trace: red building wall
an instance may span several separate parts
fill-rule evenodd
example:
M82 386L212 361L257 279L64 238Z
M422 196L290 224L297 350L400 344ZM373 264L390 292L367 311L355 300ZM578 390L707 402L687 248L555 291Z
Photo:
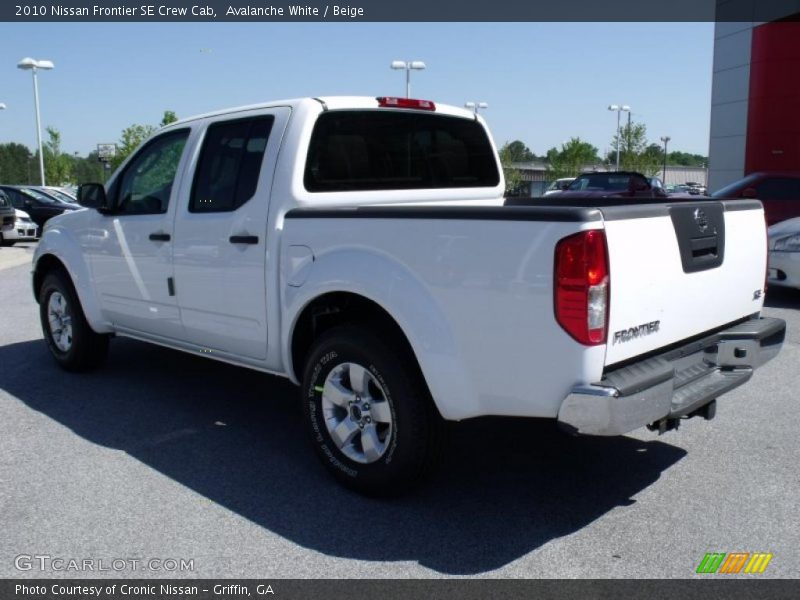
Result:
M753 29L751 56L747 136L745 163L745 174L757 171L800 171L800 22L769 22Z

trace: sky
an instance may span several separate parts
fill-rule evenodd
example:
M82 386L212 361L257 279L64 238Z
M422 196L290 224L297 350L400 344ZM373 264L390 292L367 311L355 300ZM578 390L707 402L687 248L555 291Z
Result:
M490 104L483 113L498 144L519 139L539 155L575 136L594 144L601 153L609 149L616 129L616 114L606 110L611 103L631 105L633 121L646 123L649 141L659 143L660 136L671 136L670 149L706 155L708 150L714 23L638 23L12 23L0 24L0 99L8 108L0 113L0 143L15 141L34 147L36 133L32 76L14 66L24 57L53 60L56 69L39 74L42 123L60 130L63 150L84 155L101 143L117 141L123 128L134 123L158 124L165 109L184 117L233 106L286 98L339 95L405 95L405 74L388 68L392 60L423 60L428 69L412 72L412 96L460 106L468 100Z

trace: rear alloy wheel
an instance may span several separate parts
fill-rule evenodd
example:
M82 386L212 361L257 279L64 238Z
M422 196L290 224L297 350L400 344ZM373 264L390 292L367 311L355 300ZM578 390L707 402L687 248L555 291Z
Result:
M312 442L320 459L333 476L347 487L365 495L378 496L398 495L413 487L438 465L444 424L430 397L414 359L400 343L388 343L362 326L347 325L334 328L324 333L314 344L306 366L303 384L303 409Z
M393 432L393 419L392 410L386 393L377 378L362 365L352 362L346 362L338 365L329 373L323 386L321 400L325 425L329 435L340 451L353 461L363 464L373 463L381 458L387 451Z
M45 340L51 353L62 368L71 371L84 371L100 365L107 355L109 336L95 333L86 320L76 293L67 275L60 271L53 271L45 277L39 296L40 319Z

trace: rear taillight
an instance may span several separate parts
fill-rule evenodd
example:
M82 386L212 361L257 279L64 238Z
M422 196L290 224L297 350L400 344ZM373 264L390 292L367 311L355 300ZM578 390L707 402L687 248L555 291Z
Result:
M555 315L557 321L563 329L579 342L586 345L598 345L606 343L608 314L610 278L605 234L603 230L589 230L566 237L558 242L555 253Z
M406 98L392 97L378 97L377 100L380 107L385 107L411 109L435 111L435 105L433 101Z

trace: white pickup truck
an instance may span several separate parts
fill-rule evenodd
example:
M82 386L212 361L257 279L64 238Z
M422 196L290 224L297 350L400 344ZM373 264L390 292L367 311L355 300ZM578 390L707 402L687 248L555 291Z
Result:
M58 363L68 371L96 367L106 355L109 337L122 335L289 378L299 386L310 438L324 464L343 484L367 494L396 494L421 478L436 462L445 421L497 415L554 419L574 434L619 435L646 425L663 432L689 416L713 417L717 397L743 383L782 347L786 323L761 316L767 261L764 216L759 201L673 201L593 197L514 202L505 201L502 169L483 119L471 112L426 101L391 98L330 97L282 101L212 113L174 123L158 131L119 168L106 185L86 184L79 191L85 209L50 219L34 257L33 288L47 345Z

